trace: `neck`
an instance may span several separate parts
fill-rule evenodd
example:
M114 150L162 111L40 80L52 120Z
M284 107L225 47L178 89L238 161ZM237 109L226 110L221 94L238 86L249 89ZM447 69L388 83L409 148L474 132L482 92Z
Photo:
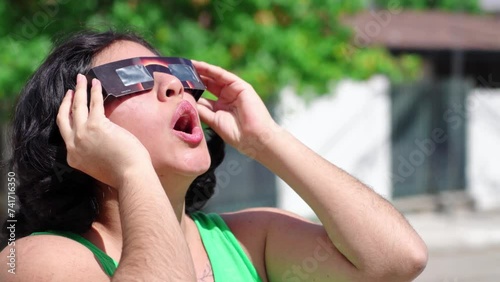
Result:
M119 209L118 196L118 191L115 189L105 185L101 185L99 188L102 194L99 194L100 213L97 219L92 225L93 229L99 233L103 233L108 236L113 238L118 242L122 242L122 234ZM160 175L159 177L164 190L167 195L174 212L184 234L187 234L187 230L185 210L184 202L185 196L192 179L187 179L174 181L170 178L168 182L164 176Z

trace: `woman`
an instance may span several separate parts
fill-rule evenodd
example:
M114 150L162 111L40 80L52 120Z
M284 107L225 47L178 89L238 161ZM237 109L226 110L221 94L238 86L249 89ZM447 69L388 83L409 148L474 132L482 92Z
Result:
M15 243L16 275L1 271L2 281L137 281L367 281L410 281L422 271L427 261L426 246L400 213L385 200L351 176L314 153L274 122L262 101L250 85L232 73L207 63L193 61L193 65L210 92L217 96L218 100L196 99L186 91L178 78L165 72L153 73L154 86L149 90L104 101L101 82L95 78L88 82L84 75L92 68L131 58L159 56L150 45L135 35L110 32L98 33L87 32L76 35L57 47L29 81L20 98L14 120L14 155L12 164L19 178L18 195L20 202L18 233ZM205 215L195 211L213 192L215 167L221 162L221 144L216 134L208 143L204 140L198 116L227 143L263 164L287 182L315 211L322 224L318 225L284 211L268 208L258 208L218 215ZM9 246L0 255L4 259L9 253Z

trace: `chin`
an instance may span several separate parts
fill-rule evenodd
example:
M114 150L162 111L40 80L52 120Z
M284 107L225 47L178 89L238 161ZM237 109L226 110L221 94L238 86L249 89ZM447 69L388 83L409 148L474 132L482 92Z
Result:
M208 161L201 163L198 159L196 163L197 164L188 165L183 169L179 169L179 173L180 171L182 174L196 177L204 173L209 170L210 165L210 161L208 158Z
M211 162L210 157L208 153L201 155L200 154L186 155L180 158L175 158L178 160L167 160L163 162L157 162L154 166L159 174L176 174L195 178L200 175L206 172L210 167Z

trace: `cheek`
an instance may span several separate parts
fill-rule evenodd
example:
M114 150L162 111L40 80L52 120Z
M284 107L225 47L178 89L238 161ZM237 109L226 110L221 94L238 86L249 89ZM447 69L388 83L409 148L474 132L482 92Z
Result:
M106 110L106 114L110 120L128 131L138 138L149 151L156 151L160 145L158 140L167 140L168 122L166 119L166 115L159 112L157 106L139 101L135 102L136 99L131 99L121 103L117 106L111 105Z

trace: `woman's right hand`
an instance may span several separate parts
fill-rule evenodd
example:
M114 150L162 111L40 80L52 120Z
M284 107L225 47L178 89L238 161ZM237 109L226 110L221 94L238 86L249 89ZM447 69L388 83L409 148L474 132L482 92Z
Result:
M57 116L57 124L67 148L67 161L69 165L112 187L120 187L124 176L131 169L138 168L146 163L151 164L151 158L146 148L133 134L109 120L105 115L101 83L96 79L92 80L90 110L87 106L87 81L85 76L78 74L75 91L69 90L64 97Z

